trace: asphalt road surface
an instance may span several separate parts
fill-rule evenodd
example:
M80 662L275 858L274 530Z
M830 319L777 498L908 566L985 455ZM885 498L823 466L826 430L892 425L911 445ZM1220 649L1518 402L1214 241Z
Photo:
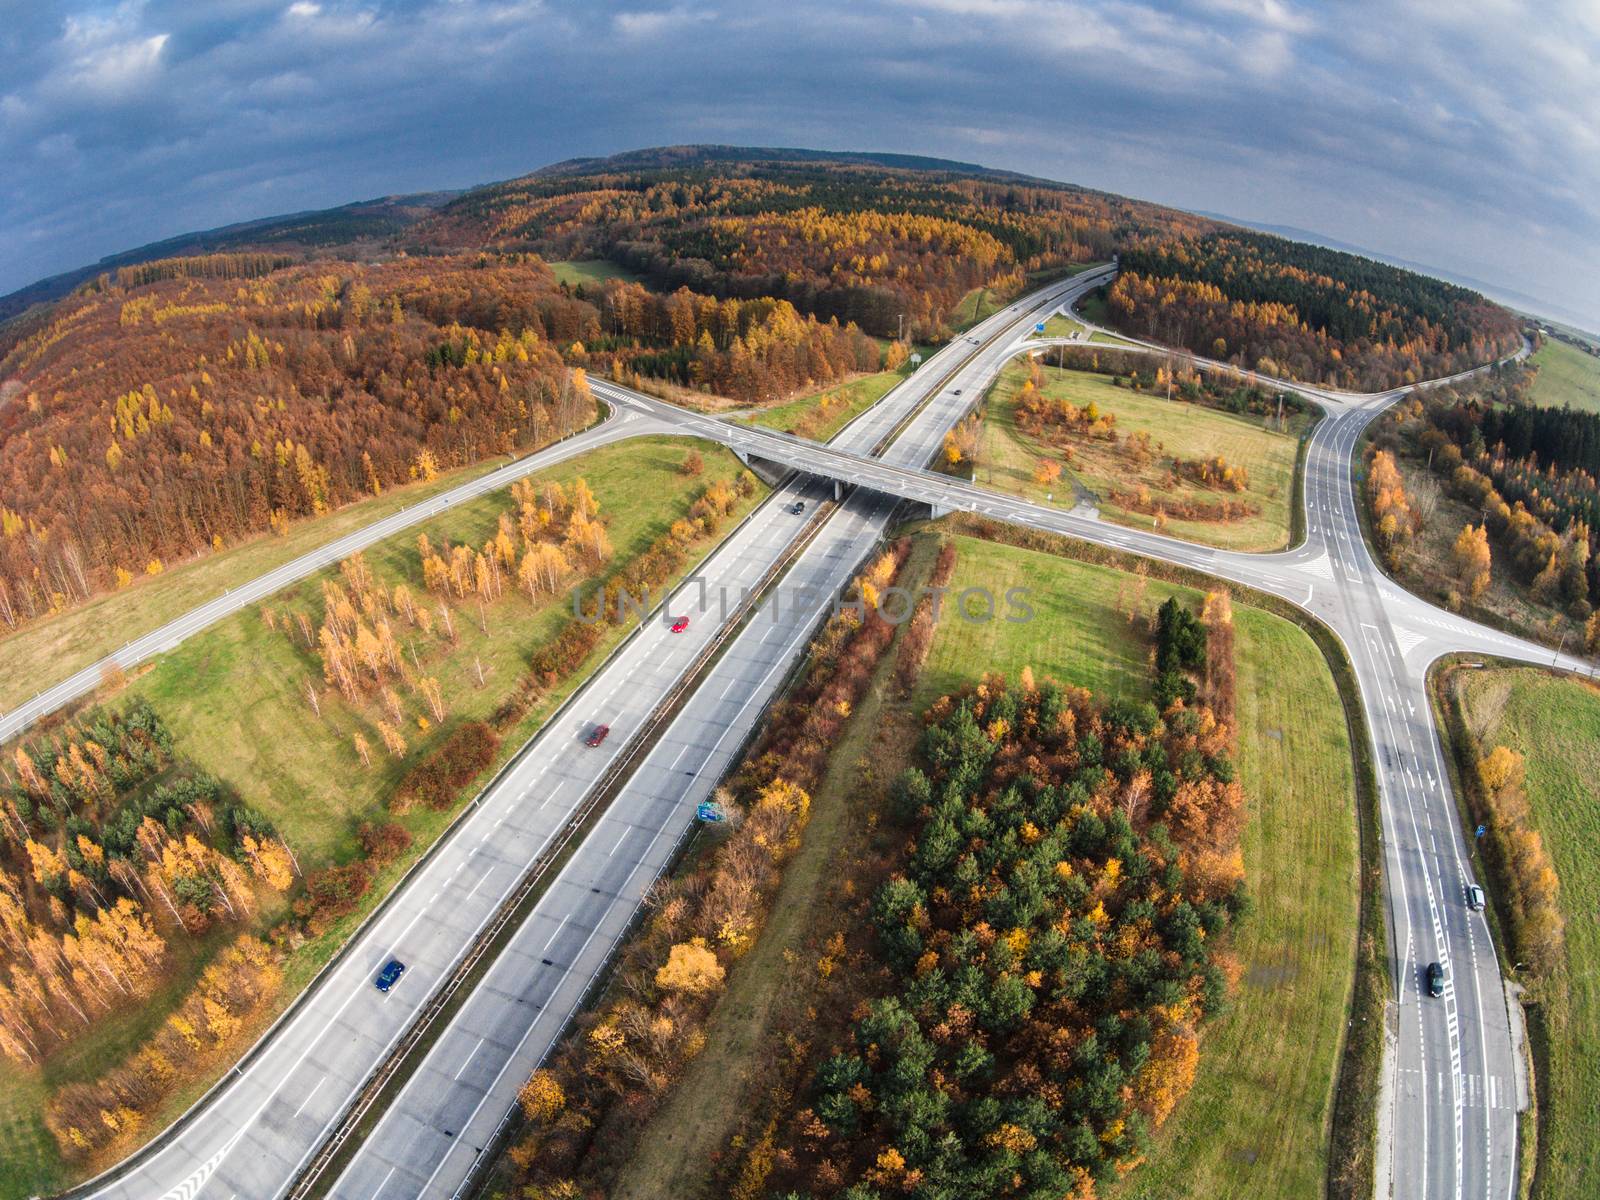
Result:
M1307 450L1305 542L1278 555L1228 553L1022 501L922 470L944 435L1011 355L1036 349L1018 330L1096 281L1081 276L1011 307L952 343L826 446L677 410L597 380L594 391L616 407L611 437L668 429L714 438L745 454L806 472L762 506L704 565L710 601L695 586L664 607L692 616L687 633L672 636L660 622L639 631L492 788L238 1075L223 1084L185 1125L93 1195L259 1197L280 1195L509 890L570 816L638 725L677 684L701 640L722 621L717 588L733 596L782 557L805 520L784 511L800 495L811 510L835 480L861 485L819 529L786 578L785 594L836 592L881 534L890 497L903 497L1108 544L1276 593L1318 615L1341 636L1355 665L1377 755L1398 1018L1389 1163L1396 1197L1508 1197L1514 1188L1517 1090L1506 1004L1487 924L1463 903L1470 867L1422 685L1428 664L1445 651L1491 654L1587 672L1587 663L1464 621L1409 595L1382 576L1362 540L1350 475L1350 455L1364 425L1403 392L1355 396L1286 384L1328 409ZM774 621L765 613L738 634L447 1027L335 1186L337 1196L451 1196L469 1176L522 1081L549 1048L691 819L695 801L709 791L802 648L812 623L801 610ZM411 967L387 998L370 987L371 974L393 954ZM1419 973L1430 960L1446 964L1446 997L1423 996ZM615 729L604 747L583 748L580 736L597 720ZM159 652L191 628L178 621L144 653ZM342 543L319 552L315 570L360 547ZM870 451L896 429L894 442L876 459ZM942 386L933 386L966 355L970 360ZM298 574L240 600L251 604ZM505 486L492 475L468 487Z
M701 566L708 602L696 585L663 608L691 614L689 630L675 635L659 620L642 626L529 744L307 993L298 1007L174 1131L81 1194L125 1200L271 1198L282 1195L523 874L565 826L644 719L671 694L722 614L720 596L738 597L783 557L805 524L787 509L799 497L812 508L831 488L808 478L774 492ZM435 1086L408 1087L336 1185L341 1195L388 1187L387 1195L448 1195L476 1160L477 1150L454 1152L501 1120L521 1080L501 1053L514 1052L517 1064L535 1063L555 1037L565 1010L595 980L613 937L629 918L706 788L801 650L807 622L787 614L777 625L762 617L744 628L554 883L440 1037L423 1066L438 1076L439 1056L451 1053L449 1106L436 1106ZM942 436L950 399L942 393L923 406L939 377L968 359L953 388L991 375L1023 322L1093 284L1083 275L1010 306L950 345L840 433L837 444L868 451L919 409L895 445L911 460L925 461ZM796 595L791 577L837 591L882 533L892 501L865 491L828 517L785 580L784 595ZM407 972L388 994L376 992L371 979L391 956L407 963ZM615 429L658 433L663 426L623 412ZM598 722L613 729L601 747L587 748L582 738ZM343 543L317 552L324 565L359 546ZM505 486L491 475L469 487ZM418 1124L392 1132L409 1115ZM495 981L521 990L495 992Z

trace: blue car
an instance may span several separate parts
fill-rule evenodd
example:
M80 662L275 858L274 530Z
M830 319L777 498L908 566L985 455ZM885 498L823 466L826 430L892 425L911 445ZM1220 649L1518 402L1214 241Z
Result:
M378 974L374 982L376 987L380 992L387 993L400 978L406 969L405 964L396 959L389 961Z

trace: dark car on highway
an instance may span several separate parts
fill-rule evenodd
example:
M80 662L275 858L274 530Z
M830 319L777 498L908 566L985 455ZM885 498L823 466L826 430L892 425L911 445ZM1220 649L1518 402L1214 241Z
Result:
M388 993L399 979L406 969L406 965L396 959L391 959L380 971L374 981L375 988L383 993Z
M799 514L803 512L805 506L803 501L797 501L789 507L789 511L794 514Z
M609 725L599 724L593 727L585 739L585 744L590 747L598 747L606 738L610 731Z
M1444 993L1444 970L1440 962L1431 962L1426 969L1426 982L1428 993L1431 997L1441 997Z

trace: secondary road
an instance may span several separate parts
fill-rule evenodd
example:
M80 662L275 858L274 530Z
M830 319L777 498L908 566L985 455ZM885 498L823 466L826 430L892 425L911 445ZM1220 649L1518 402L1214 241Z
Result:
M599 423L535 453L468 482L411 505L292 560L194 608L42 691L27 701L0 716L0 745L40 719L99 687L108 668L128 670L149 659L175 649L182 641L235 613L259 603L284 588L355 553L457 505L509 486L512 482L609 443L651 433L670 433L674 431L636 413L609 413Z
M618 406L618 421L652 410L661 427L713 437L749 454L945 508L962 508L1147 554L1275 592L1329 620L1351 649L1378 747L1401 1022L1393 1155L1395 1194L1406 1196L1501 1196L1512 1174L1516 1101L1498 972L1484 921L1460 906L1466 859L1420 683L1427 663L1448 648L1548 662L1548 650L1473 626L1427 605L1385 581L1365 551L1350 486L1348 458L1362 427L1400 392L1353 398L1302 388L1331 411L1313 435L1307 466L1308 539L1279 556L1230 554L1011 499L919 470L982 387L1018 348L1017 319L1049 311L1035 295L974 330L980 347L958 339L845 431L835 446L855 453L846 461L811 444L682 412L595 380L595 391ZM246 1069L208 1102L175 1140L135 1160L132 1174L108 1182L96 1195L276 1195L430 991L472 938L474 903L530 862L561 822L544 827L526 816L533 776L520 775L483 797L472 816L361 937L351 953ZM679 738L675 754L703 753L701 766L652 819L635 802L677 779L651 753L636 796L619 795L616 819L650 833L620 835L599 865L604 838L587 838L567 874L627 884L571 913L589 933L554 974L524 981L532 992L500 989L500 1000L524 1009L523 1027L487 1006L496 988L480 988L438 1041L433 1054L457 1053L474 1027L485 1041L454 1069L480 1094L467 1110L414 1084L338 1183L342 1196L387 1177L414 1179L425 1165L440 1189L477 1161L452 1123L467 1111L477 1132L503 1114L522 1072L554 1038L561 1021L540 1015L595 976L618 921L628 916L692 807L693 788L707 787L727 749ZM759 624L741 633L727 659L745 664L722 682L734 708L700 717L734 743L782 675L759 667L792 660L804 638L768 636L764 658L743 641ZM374 1023L366 1009L331 1056L294 1035L373 999L351 997L391 949L414 966L384 1005L395 1018ZM707 563L706 577L735 593L756 560L773 561L790 542L767 514L790 503L791 488L769 502L740 534L743 550ZM835 570L805 564L818 578L843 580L859 558L845 559L882 520L878 501L852 497L824 527L808 557L840 547ZM626 689L642 703L669 686L675 644L658 628L636 635L634 666L663 653L661 671ZM549 749L533 743L518 770L543 771L554 789L568 783L576 747L560 744L552 726ZM1408 970L1435 957L1449 967L1446 1002L1423 1004ZM543 904L502 958L506 972L526 952L541 917L557 910ZM576 810L590 761L581 757L553 817ZM921 404L921 414L879 460L866 453ZM517 843L481 836L484 809L520 836ZM568 712L579 723L604 684L599 677ZM948 385L926 393L962 354L973 359ZM424 1127L438 1134L432 1155L411 1153ZM1081 278L1043 298L1069 297L1097 280ZM615 719L614 749L641 709ZM518 1056L515 1070L496 1058L495 1045ZM515 998L544 994L537 1012ZM708 629L713 618L694 617L691 630ZM351 551L327 549L324 565Z
M79 1194L123 1200L269 1198L283 1193L524 873L568 823L646 718L677 688L707 635L722 619L720 596L738 597L786 554L806 522L787 508L800 498L813 510L827 487L806 479L780 489L701 564L708 598L676 596L666 610L690 612L690 630L675 636L658 620L640 627L527 747L309 990L293 1013L168 1136ZM520 1082L499 1051L515 1044L520 1062L535 1061L556 1035L564 1009L593 982L616 930L624 925L708 786L801 650L808 621L788 614L777 627L761 619L741 631L671 728L578 851L490 970L490 980L515 978L519 992L477 988L436 1044L432 1055L460 1051L464 1035L485 1039L448 1073L453 1085L482 1092L470 1103L474 1133L501 1120ZM941 377L962 364L959 377L977 383L1001 360L997 341L1016 338L1015 327L1095 282L1080 276L1009 307L971 332L978 343L954 341L838 436L840 444L869 451L920 408L900 439L919 439L909 458L925 458L942 435L945 405L925 402ZM453 1123L461 1110L429 1108L437 1087L407 1088L389 1115L399 1121L421 1102L420 1125L437 1131L431 1143L409 1128L396 1141L392 1124L379 1125L338 1187L389 1187L388 1195L450 1194L451 1179L471 1168L477 1153L439 1154L467 1141ZM794 569L822 593L836 592L883 530L891 503L864 492L827 517ZM387 996L371 987L372 975L392 956L408 963L407 973ZM670 428L619 410L613 426L638 432ZM613 729L602 747L585 748L581 736L600 721ZM537 967L537 979L514 975L519 965ZM415 1150L429 1147L438 1161L419 1162ZM351 551L323 548L325 564ZM516 1020L527 1027L514 1044Z
M759 428L729 427L721 435L690 415L677 420L688 431L725 442L737 452L929 504L935 512L959 510L1095 542L1181 565L1277 594L1322 618L1344 642L1354 664L1377 755L1397 1012L1391 1154L1392 1194L1401 1198L1509 1197L1514 1186L1519 1073L1505 992L1485 917L1466 908L1465 887L1475 882L1424 687L1428 667L1439 655L1454 651L1495 655L1587 673L1588 664L1442 611L1391 583L1375 563L1363 538L1351 476L1353 451L1366 425L1408 389L1365 395L1336 394L1281 383L1307 395L1329 411L1313 432L1306 459L1306 538L1298 547L1272 555L1221 551L1006 496L926 470L906 469ZM1424 995L1419 982L1428 962L1445 965L1445 995L1437 1001ZM612 390L609 399L642 412L655 412L658 402Z

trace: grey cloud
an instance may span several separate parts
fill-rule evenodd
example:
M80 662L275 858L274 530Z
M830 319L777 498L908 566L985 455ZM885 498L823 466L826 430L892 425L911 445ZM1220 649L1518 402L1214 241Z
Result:
M1600 114L1591 97L1600 54L1600 17L1581 0L1550 6L1533 22L1514 5L1452 1L1400 7L1362 0L1331 7L1263 0L1205 0L1168 4L1122 0L828 0L807 7L764 0L528 0L136 0L114 5L47 1L26 5L0 37L0 291L144 241L199 227L390 192L487 182L563 157L694 139L943 154L1246 218L1295 225L1531 293L1600 320Z

